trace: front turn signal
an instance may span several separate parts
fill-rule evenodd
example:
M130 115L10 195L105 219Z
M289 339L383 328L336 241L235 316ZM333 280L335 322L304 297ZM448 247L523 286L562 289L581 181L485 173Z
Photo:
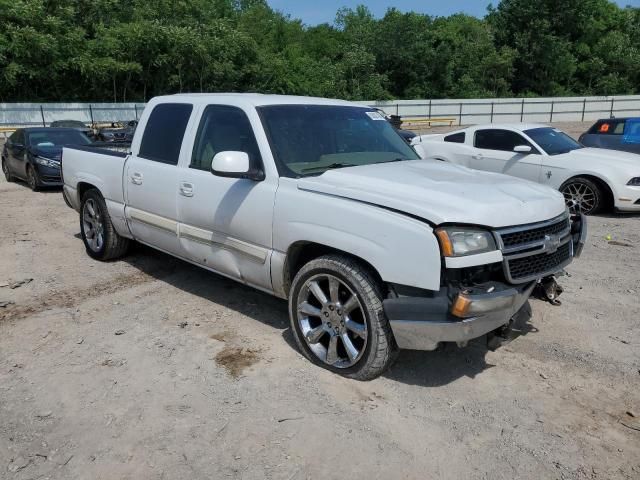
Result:
M452 315L460 318L464 318L468 316L469 312L472 302L472 300L466 296L462 294L458 294L453 304L451 311Z

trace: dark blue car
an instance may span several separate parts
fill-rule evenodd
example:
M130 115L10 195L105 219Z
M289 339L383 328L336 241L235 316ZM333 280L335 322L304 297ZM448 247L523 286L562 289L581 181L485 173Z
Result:
M44 186L62 186L61 167L62 148L66 145L88 145L92 142L84 133L72 128L25 128L16 130L5 142L1 157L2 167L6 180L10 182L17 178L27 181L30 188L35 191Z
M625 151L640 154L640 118L613 118L607 119L599 120L585 133L579 139L580 143L588 147L600 148Z

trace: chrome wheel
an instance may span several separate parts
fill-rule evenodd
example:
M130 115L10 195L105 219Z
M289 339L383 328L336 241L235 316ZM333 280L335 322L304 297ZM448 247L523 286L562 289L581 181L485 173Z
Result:
M305 342L318 359L329 365L338 368L347 368L357 364L366 349L368 333L364 310L356 294L341 279L329 274L319 274L308 279L300 290L297 300L297 320Z
M82 218L82 226L87 245L94 252L100 252L104 244L104 231L102 215L98 203L92 198L88 198L83 205Z
M565 201L570 210L570 212L574 214L579 213L587 214L591 212L596 208L598 199L597 193L586 183L568 183L561 191L565 198Z

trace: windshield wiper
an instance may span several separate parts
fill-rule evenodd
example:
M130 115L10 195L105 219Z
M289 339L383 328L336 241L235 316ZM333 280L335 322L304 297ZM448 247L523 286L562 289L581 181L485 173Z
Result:
M392 163L404 161L408 161L411 159L403 158L396 158L394 159L382 162L377 162L380 163Z
M320 170L326 170L343 168L356 166L357 165L346 163L340 163L336 162L328 165L310 167L303 169L302 170L302 174L303 173Z

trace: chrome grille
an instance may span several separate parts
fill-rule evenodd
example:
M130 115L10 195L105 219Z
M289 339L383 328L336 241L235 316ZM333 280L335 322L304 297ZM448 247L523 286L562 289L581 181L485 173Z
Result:
M503 253L503 265L506 279L512 283L524 283L536 280L558 272L572 261L573 253L573 246L571 234L571 226L568 214L563 215L548 221L530 225L497 230L496 235L499 247Z
M550 272L556 272L559 266L564 265L572 259L572 246L571 242L567 242L552 254L545 253L523 257L511 260L508 260L508 267L512 281L518 282L522 279L528 279L532 277L544 276Z
M566 217L548 225L528 230L517 231L510 233L505 233L501 235L502 241L505 248L511 248L520 245L543 240L546 235L557 235L570 229L570 221L568 217Z

